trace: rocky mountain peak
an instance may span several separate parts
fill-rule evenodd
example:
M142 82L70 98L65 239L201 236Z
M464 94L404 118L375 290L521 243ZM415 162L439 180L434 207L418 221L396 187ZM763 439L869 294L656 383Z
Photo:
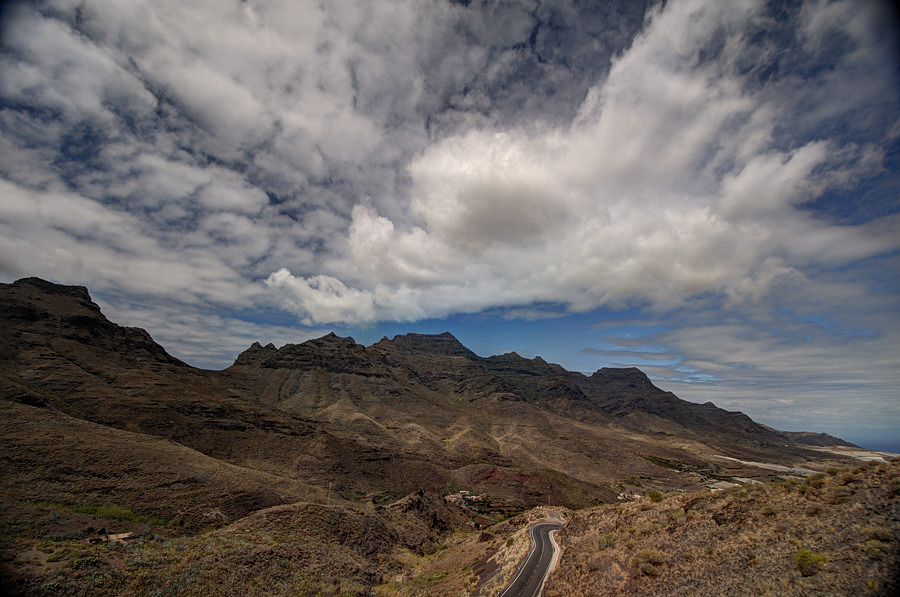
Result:
M395 336L391 342L404 353L409 355L416 354L424 354L448 356L460 356L472 359L478 358L476 354L467 348L448 331L437 335L409 333L409 334Z
M90 295L85 287L60 285L33 277L18 280L10 284L0 284L3 291L2 305L6 315L18 320L34 321L41 319L69 320L78 317L84 317L106 321L97 304L93 302Z
M254 342L251 346L240 354L233 363L234 366L257 366L272 356L278 351L274 344L270 343L264 347L258 342Z
M12 283L12 287L23 288L31 288L42 293L73 297L74 298L91 301L90 295L86 287L82 286L74 286L57 284L35 277L28 277L16 281Z
M179 366L187 366L183 362L171 356L144 329L119 326L106 318L85 287L60 285L33 277L19 280L11 284L0 284L0 314L5 324L17 332L30 331L29 341L34 345L48 344L51 339L64 340L75 343L69 346L69 350L77 353L106 352L122 360L158 365L162 363Z
M373 375L371 362L365 348L350 337L340 337L332 332L319 338L308 340L299 344L288 344L276 350L273 344L263 347L256 343L239 355L234 365L255 366L271 369L289 369L302 371L317 369L338 373L353 373L366 376Z
M605 367L598 370L590 376L592 380L599 381L606 383L619 384L631 388L643 388L652 387L656 389L652 382L646 374L636 367L624 368L613 368Z

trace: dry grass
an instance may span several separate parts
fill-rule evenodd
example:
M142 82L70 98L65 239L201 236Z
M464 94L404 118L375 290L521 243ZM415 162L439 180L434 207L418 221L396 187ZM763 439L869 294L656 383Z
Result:
M563 563L548 581L547 591L563 595L892 595L899 588L895 577L900 549L900 461L888 464L870 465L813 476L804 481L750 485L719 493L669 494L652 504L647 500L620 505L604 506L574 513L559 537L565 553Z
M383 585L376 588L376 595L407 597L458 597L462 595L485 597L496 595L514 575L517 569L529 552L531 545L528 530L530 524L547 517L549 509L541 507L493 526L486 532L479 531L459 533L447 540L441 549L432 554L410 560L408 568Z
M95 595L367 595L386 579L408 570L436 547L447 529L459 526L451 510L440 510L439 498L415 495L387 508L353 508L303 503L279 506L260 511L223 528L196 536L173 536L146 526L125 543L93 543L82 537L32 539L27 536L6 539L3 552L2 573L9 583L1 588L6 595L84 594ZM428 571L417 583L426 587L448 575Z

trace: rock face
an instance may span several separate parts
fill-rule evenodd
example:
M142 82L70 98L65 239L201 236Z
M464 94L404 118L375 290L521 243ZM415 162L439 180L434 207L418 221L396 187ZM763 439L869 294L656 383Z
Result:
M234 366L245 367L259 366L260 365L275 354L277 350L274 344L270 343L264 347L258 342L254 342L251 346L239 355L234 362Z
M539 357L528 359L513 353L482 358L464 346L449 332L436 335L408 334L382 340L367 349L349 338L340 338L332 334L300 344L289 344L277 350L271 345L263 348L256 342L236 359L234 366L239 368L280 369L306 374L312 372L327 375L342 374L381 379L378 392L392 385L394 394L408 390L398 380L411 378L428 389L469 402L485 400L523 402L601 417L610 417L640 426L641 418L649 416L665 419L694 432L747 435L772 440L785 437L778 432L757 424L744 414L722 410L710 403L702 405L688 402L658 388L637 368L603 368L588 376L548 363Z
M477 355L463 345L448 331L437 335L428 335L411 333L397 336L391 341L403 354L413 357L420 355L456 356L472 359L478 359Z
M272 344L262 348L257 342L239 356L233 365L240 366L256 366L271 369L289 369L299 371L306 371L318 369L335 373L350 373L362 375L372 374L370 363L364 347L358 344L351 338L341 338L332 333L323 337L298 344L288 344L277 350Z
M0 284L0 315L3 325L10 333L19 332L18 344L47 344L52 340L67 340L106 352L110 356L149 366L163 364L187 367L184 363L170 355L142 329L119 326L107 320L84 287L56 285L37 278L26 278L10 284ZM29 335L20 335L27 330Z

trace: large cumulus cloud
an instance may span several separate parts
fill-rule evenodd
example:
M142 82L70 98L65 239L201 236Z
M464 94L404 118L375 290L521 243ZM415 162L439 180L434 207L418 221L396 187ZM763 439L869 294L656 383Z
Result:
M806 206L828 189L841 188L882 168L883 147L894 141L889 130L874 134L864 126L831 136L835 120L852 112L844 89L884 58L872 34L875 5L851 12L842 4L802 7L785 36L760 42L757 35L775 19L760 3L677 2L651 12L644 30L612 64L606 77L589 89L572 123L566 126L538 123L470 129L434 142L410 162L409 218L389 218L364 202L354 208L347 240L350 254L335 264L335 274L364 298L354 319L413 319L504 306L551 302L565 310L584 311L603 305L649 305L662 310L677 308L701 294L719 294L727 307L760 300L781 285L806 283L811 275L824 285L828 270L897 250L895 213L849 225L828 220ZM806 65L788 65L764 78L760 75L786 48L824 66L811 73ZM316 320L329 291L320 285L313 301L296 294L290 307ZM873 95L860 96L860 101L891 116L884 82L877 82ZM806 88L820 93L818 127L808 123ZM282 271L270 280L272 287L287 289L286 280L305 289L302 278ZM350 290L342 284L335 291L335 300L343 300ZM841 39L842 48L829 45L828 39Z

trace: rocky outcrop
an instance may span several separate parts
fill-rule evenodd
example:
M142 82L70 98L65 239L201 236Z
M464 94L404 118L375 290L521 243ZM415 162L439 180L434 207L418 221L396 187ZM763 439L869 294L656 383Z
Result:
M296 371L319 370L334 373L346 373L367 376L376 375L373 364L364 346L358 344L351 338L338 337L334 333L298 344L288 344L278 349L272 344L263 347L257 341L235 359L234 366L249 367L258 367L266 369L288 369Z
M842 446L846 447L859 448L859 446L825 433L801 432L778 432L798 443L813 446Z
M78 345L83 345L89 349L102 350L112 358L138 364L162 364L186 367L185 363L168 354L144 329L120 326L108 320L83 286L68 286L53 284L37 278L25 278L10 284L0 284L0 333L16 335L18 344L38 345L63 340L69 343L68 350L78 350Z
M278 352L274 344L270 343L263 347L259 342L254 342L251 346L239 355L232 366L243 367L248 367L259 366L268 359Z
M479 359L477 355L463 345L449 331L435 335L417 334L413 333L395 336L393 340L381 340L393 343L402 353L408 356L432 355L464 357L468 359Z
M438 494L421 489L416 492L387 507L387 511L398 521L402 520L406 528L402 538L407 547L420 552L424 551L437 540L448 533L463 528L469 517L457 508L449 506Z

